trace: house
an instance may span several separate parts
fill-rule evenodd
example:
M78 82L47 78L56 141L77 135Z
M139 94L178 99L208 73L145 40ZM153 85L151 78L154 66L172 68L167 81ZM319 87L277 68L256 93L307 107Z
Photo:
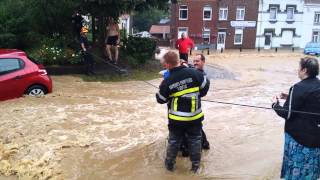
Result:
M258 48L270 49L271 48L300 47L302 36L304 30L303 23L304 0L259 0L259 9L257 29L256 46Z
M165 25L167 24L162 25L162 24L160 25L152 25L149 31L149 32L151 35L160 39L166 40L169 39L170 29L170 25Z
M176 40L180 37L182 33L186 33L189 37L193 39L196 45L199 49L204 48L211 47L211 48L215 47L216 43L217 30L216 25L217 27L218 13L218 0L180 0L179 3L171 5L171 21L170 19L171 25L170 30L172 38L171 39L171 45L173 45Z
M171 18L171 31L174 41L180 37L181 33L186 33L194 40L197 47L202 48L232 49L233 48L255 48L256 34L256 29L258 14L259 0L182 0L177 5L172 5L171 10L172 17Z
M251 49L255 48L256 32L256 27L258 15L258 11L259 1L257 0L219 0L218 3L218 15L219 13L217 27L218 32L217 37L217 50L224 49L229 49L240 48Z
M133 34L132 33L132 19L130 15L128 14L124 14L120 16L119 19L119 28L120 30L124 29L125 30L127 35Z
M169 25L170 23L170 19L166 17L167 18L160 19L159 24L165 25Z
M301 38L300 48L304 48L308 42L319 42L320 44L320 1L318 0L305 0L304 6L303 23L302 40Z

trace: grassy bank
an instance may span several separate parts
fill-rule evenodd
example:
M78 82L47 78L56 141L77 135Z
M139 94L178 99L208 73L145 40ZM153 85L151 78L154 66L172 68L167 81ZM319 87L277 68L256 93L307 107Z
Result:
M134 80L141 81L151 80L157 78L161 77L158 73L162 70L160 63L157 61L149 61L148 63L139 67L133 68L128 68L128 74L123 74L111 73L99 75L94 75L90 76L84 75L76 75L80 77L85 81L88 82L115 82L132 81L136 81Z

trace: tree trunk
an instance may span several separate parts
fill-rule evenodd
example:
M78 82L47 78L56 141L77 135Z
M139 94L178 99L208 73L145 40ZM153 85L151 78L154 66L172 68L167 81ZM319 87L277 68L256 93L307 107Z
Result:
M92 16L92 28L91 26L92 30L92 38L93 44L95 47L96 41L96 17L94 16Z

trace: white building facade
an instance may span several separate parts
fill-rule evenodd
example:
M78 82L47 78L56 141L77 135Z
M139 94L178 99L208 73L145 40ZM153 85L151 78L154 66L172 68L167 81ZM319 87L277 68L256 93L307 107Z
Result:
M119 24L118 24L120 29L122 29L126 30L126 34L129 35L133 34L132 33L132 25L131 16L128 14L123 14L125 15L121 15L119 18Z
M320 43L320 1L318 0L305 0L304 8L303 25L303 29L301 42L300 47L303 48L304 48L307 43L310 42L316 42Z
M257 28L256 48L266 49L277 48L284 48L301 47L302 36L304 29L303 25L304 13L304 0L259 0L259 8Z

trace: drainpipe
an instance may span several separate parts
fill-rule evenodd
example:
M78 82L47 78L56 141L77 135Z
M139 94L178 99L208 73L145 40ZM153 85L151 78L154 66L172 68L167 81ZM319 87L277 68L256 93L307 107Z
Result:
M261 38L262 34L262 24L263 20L262 22L263 16L262 18L263 14L264 13L259 13L263 11L263 9L264 1L262 0L258 0L260 1L259 4L258 20L259 28L259 37L260 35L258 45L258 50L260 51ZM259 16L260 18L260 23L259 20Z
M171 0L171 8L170 6L171 10L170 12L171 17L170 20L171 18L170 27L170 34L171 32L170 37L171 37L170 40L170 45L173 49L174 47L175 38L177 34L177 17L178 19L177 14L177 9L178 3L173 3Z

